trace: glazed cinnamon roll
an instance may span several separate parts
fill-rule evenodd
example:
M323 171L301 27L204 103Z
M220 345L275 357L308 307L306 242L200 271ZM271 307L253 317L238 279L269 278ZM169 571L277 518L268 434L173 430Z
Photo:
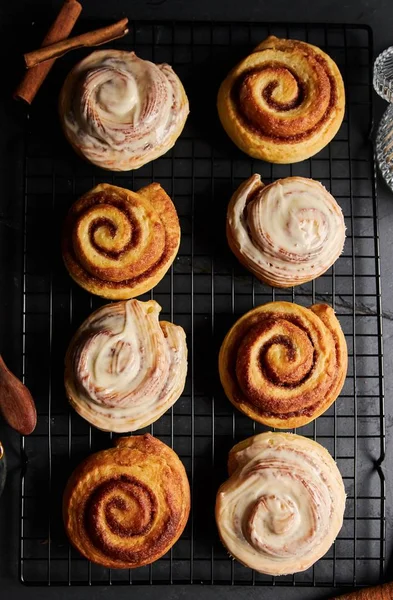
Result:
M153 183L135 193L129 190L108 184L100 184L88 192L73 204L66 219L63 231L62 249L65 265L70 274L79 285L91 293L110 299L126 299L140 295L152 289L162 278L170 267L177 253L180 242L180 227L176 210L170 198L159 184Z
M334 61L320 49L308 43L270 36L232 70L222 84L218 94L218 111L221 122L228 135L241 150L253 157L275 163L294 163L313 156L328 144L337 132L343 120L345 107L345 93L341 75Z
M346 496L342 478L334 461L326 449L316 442L296 434L267 432L250 438L234 446L230 452L228 466L229 478L220 488L217 495L215 515L220 537L228 552L241 563L262 573L275 576L295 573L308 569L328 551L342 527Z
M156 301L142 302L135 300L102 306L85 320L74 336L67 351L65 362L65 389L71 404L79 414L93 425L105 431L126 432L140 429L154 422L176 402L184 388L187 369L187 348L184 330L179 326L158 319L161 308Z
M164 154L174 145L184 126L189 110L188 100L181 82L170 66L166 64L157 65L149 61L138 58L135 53L117 50L100 50L92 53L73 68L67 77L60 94L59 109L62 126L67 139L78 153L97 166L114 171L124 171L138 168Z
M329 269L343 251L345 239L345 224L341 209L331 194L317 181L301 177L289 177L264 186L258 174L254 174L242 184L233 195L228 207L227 218L227 238L230 247L240 262L258 278L272 286L285 287L299 285L318 277Z
M115 441L115 447L92 455L79 465L68 481L63 498L63 513L65 528L71 542L82 555L93 562L109 568L135 568L154 562L168 551L182 534L187 521L190 508L190 489L185 469L174 451L156 438L146 435L120 438Z
M344 335L332 308L325 304L317 304L307 308L288 302L271 302L253 309L238 320L224 339L219 356L219 370L221 382L228 398L238 409L253 419L271 427L290 429L307 424L326 411L338 396L343 386L347 371L347 349Z

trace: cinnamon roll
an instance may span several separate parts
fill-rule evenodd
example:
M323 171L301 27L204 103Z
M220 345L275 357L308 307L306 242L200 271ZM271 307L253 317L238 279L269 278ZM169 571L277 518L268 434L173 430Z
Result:
M230 452L228 466L229 478L220 488L217 495L215 514L220 537L228 552L241 563L262 573L275 576L295 573L308 569L328 551L342 527L346 495L342 479L336 464L326 449L316 442L296 434L267 432L250 438L234 446Z
M253 309L238 320L224 339L219 356L219 370L221 382L228 398L238 409L255 420L271 427L290 429L307 424L326 411L339 395L345 380L347 369L347 350L345 338L332 308L325 304L317 304L307 308L288 302L271 302Z
M315 46L301 41L282 39L270 36L232 70L222 84L218 94L218 111L222 125L233 142L243 151L253 157L275 163L294 163L311 157L327 145L336 134L343 120L345 107L345 95L343 81L337 65L328 55Z
M329 269L343 251L345 239L345 224L341 209L331 194L317 181L301 177L289 177L264 186L258 174L254 174L239 187L232 197L227 211L227 238L230 247L240 262L258 278L272 286L285 287L299 285L318 277Z
M92 455L79 465L68 481L63 498L63 513L65 528L71 542L82 555L93 562L109 568L135 568L154 562L168 551L181 535L188 519L190 508L190 489L185 469L175 452L162 442L148 434L139 436L119 438L115 442L115 447Z
M138 58L134 52L115 50L100 50L94 52L77 64L68 75L61 91L59 103L59 112L64 133L76 152L97 166L114 171L124 171L138 168L164 154L174 145L184 126L189 110L188 100L181 82L170 66L166 64L157 65L149 61Z
M70 344L65 358L65 389L71 404L80 415L97 428L107 431L126 432L143 428L155 421L173 405L180 396L184 388L187 369L187 349L184 329L179 326L158 319L161 308L156 301L142 302L135 300L102 306L89 316L77 331Z
M170 198L159 184L153 183L135 193L120 187L107 184L100 184L85 194L72 205L65 222L62 241L62 249L65 265L70 274L79 285L91 293L110 299L126 299L140 295L152 289L163 277L175 259L180 243L180 227L176 210Z

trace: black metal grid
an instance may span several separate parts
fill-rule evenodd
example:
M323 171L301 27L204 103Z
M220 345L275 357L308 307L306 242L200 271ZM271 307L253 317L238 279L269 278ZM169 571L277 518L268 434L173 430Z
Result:
M20 577L26 584L68 585L186 583L321 586L363 585L376 581L383 572L385 553L385 485L381 467L385 447L381 301L376 189L371 147L368 138L372 125L372 32L364 26L297 25L240 23L148 23L134 23L127 43L115 45L135 50L144 58L172 64L183 81L190 100L191 113L184 132L171 152L137 171L111 175L84 162L74 155L60 133L55 104L61 83L70 66L82 56L70 55L59 63L35 102L27 120L23 284L23 375L36 400L39 416L36 432L21 442L25 464L21 485L21 522ZM153 297L163 306L162 316L186 328L189 351L189 370L185 392L172 409L147 429L175 449L186 466L192 488L192 511L185 532L171 551L154 565L130 571L112 571L89 563L69 546L62 527L61 498L67 477L86 454L110 446L112 436L93 429L68 407L63 388L63 358L70 336L92 310L104 303L73 284L62 264L59 241L61 224L73 200L101 180L136 189L152 181L159 181L173 198L181 220L182 240L178 257L167 275L146 298ZM275 579L251 571L230 558L218 540L213 517L216 488L226 477L227 450L237 441L265 429L232 408L217 380L217 351L226 331L239 316L254 306L271 300L290 299L306 306L319 300L333 304L345 333L349 351L349 371L342 394L335 404L319 419L297 431L322 443L337 460L348 494L344 525L336 543L323 559L305 573ZM218 86L230 68L270 33L309 41L325 49L336 61L344 75L348 109L342 127L330 145L312 159L293 165L273 165L250 159L233 146L219 124L214 103ZM227 246L224 233L226 207L232 191L253 172L259 172L265 182L289 175L310 176L323 182L343 208L347 229L346 249L333 268L316 281L290 290L275 290L258 282L236 262Z

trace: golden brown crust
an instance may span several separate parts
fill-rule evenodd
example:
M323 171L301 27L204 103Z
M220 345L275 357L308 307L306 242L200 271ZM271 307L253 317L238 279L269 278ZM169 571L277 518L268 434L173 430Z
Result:
M92 455L80 464L70 477L63 495L63 516L66 530L71 542L84 557L107 568L136 568L153 562L165 554L179 538L187 522L190 508L190 489L184 466L174 451L163 443L149 434L139 436L119 438L115 443L115 447Z
M170 198L158 183L153 183L135 192L108 184L100 184L85 194L73 204L66 219L63 231L62 244L63 259L70 274L79 285L91 293L110 299L128 299L149 291L161 280L171 265L177 253L180 242L180 227L176 210Z
M339 395L344 385L348 366L348 352L345 337L337 319L331 307L325 304L315 304L309 308L320 318L331 333L333 337L335 346L337 363L340 367L336 381L336 387L333 386L331 392L332 397ZM323 412L331 405L329 404Z
M284 428L294 428L307 424L326 411L338 396L344 383L347 370L347 349L344 335L332 308L327 305L314 305L309 309L289 302L271 302L254 309L238 320L228 333L221 346L219 358L219 374L227 397L241 411L255 420L271 427Z
M231 71L220 87L217 104L220 119L224 128L235 144L246 153L253 157L275 163L291 163L303 160L317 153L330 142L337 132L343 120L345 107L345 95L343 81L337 66L329 56L317 47L301 41L282 39L270 36Z

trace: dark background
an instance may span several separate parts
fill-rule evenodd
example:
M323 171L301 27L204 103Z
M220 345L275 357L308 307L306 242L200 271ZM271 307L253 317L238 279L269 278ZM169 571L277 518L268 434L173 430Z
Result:
M23 166L20 146L22 118L21 108L11 100L11 93L22 72L21 54L27 50L40 45L42 34L53 19L61 2L41 0L1 0L0 5L0 38L3 78L0 111L1 124L0 145L0 265L0 351L8 365L18 375L21 371L21 250L22 246L21 221ZM353 23L364 23L373 27L375 54L393 44L393 0L268 0L80 0L84 6L81 19L117 19L127 15L130 19L212 20ZM189 586L92 589L80 588L27 588L18 582L18 495L20 476L19 437L0 424L0 437L6 448L9 467L6 489L0 501L0 597L7 598L78 599L129 598L138 594L138 598L226 598L230 599L255 598L327 598L332 594L327 590L276 588L243 588ZM387 511L388 559L393 551L393 451L391 441L393 414L393 278L391 265L393 245L393 194L379 181L379 208L381 245L386 387L386 414L388 454L384 469L387 477ZM375 97L375 116L378 121L385 105L379 98ZM386 573L393 573L392 562L388 561Z

